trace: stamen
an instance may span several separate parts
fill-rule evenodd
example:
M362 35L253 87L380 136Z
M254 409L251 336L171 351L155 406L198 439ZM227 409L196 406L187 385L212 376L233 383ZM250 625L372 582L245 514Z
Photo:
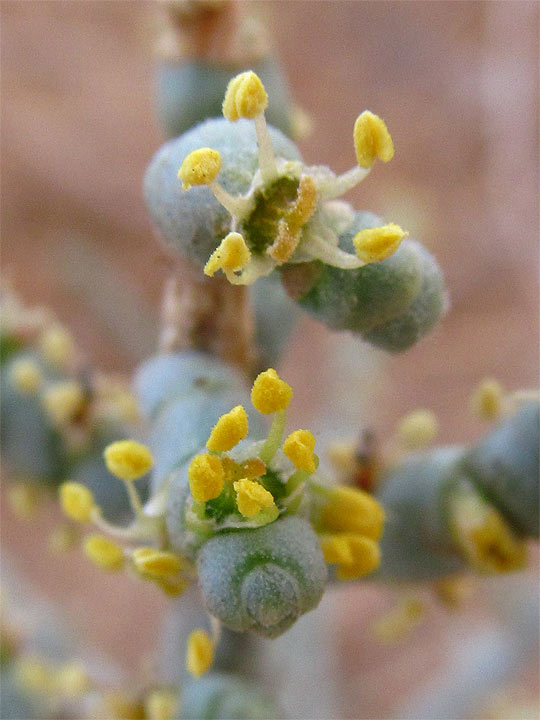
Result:
M286 423L286 410L280 410L275 413L271 427L267 438L259 454L259 458L267 465L271 462L281 445Z
M222 241L218 247L211 255L204 269L204 273L211 277L220 269L226 272L236 272L241 270L249 264L251 257L251 253L242 235L236 232L230 232Z
M330 266L343 269L354 269L362 267L366 264L356 256L346 252L336 246L330 244L322 238L317 236L312 232L310 232L308 238L303 241L302 250L308 255L314 259L318 259Z
M403 446L409 450L416 450L429 447L437 435L438 429L438 423L437 418L433 412L421 409L412 412L405 416L401 421L398 427L398 436Z
M198 678L209 670L214 660L214 644L208 634L203 629L197 629L190 634L188 639L186 661L186 665L188 672L196 678Z
M103 569L113 572L119 571L123 567L125 559L123 548L102 535L92 535L86 538L84 545L84 551L87 556L94 564Z
M233 196L221 185L215 180L208 184L218 202L237 220L242 220L253 210L254 198L246 198L242 196Z
M263 182L267 185L273 182L278 176L278 172L274 153L269 132L264 115L262 114L254 117L255 128L257 137L259 166Z
M9 371L9 379L12 386L21 393L29 395L35 394L39 389L43 380L43 376L39 367L35 361L29 358L20 358L13 362Z
M366 263L383 260L393 254L399 247L404 238L408 237L409 233L404 231L399 225L392 223L383 226L374 228L367 228L359 232L354 236L353 241L356 251L357 256Z
M370 174L370 168L364 168L356 166L338 176L328 179L322 180L317 183L317 189L320 195L326 200L331 200L340 197L355 187Z
M500 383L493 379L485 378L478 386L473 393L470 400L471 410L481 419L491 421L498 419L502 413L504 392Z
M365 168L371 167L378 156L384 162L389 162L392 158L394 154L394 148L392 139L386 125L382 119L366 109L357 119L354 126L353 136L358 165Z

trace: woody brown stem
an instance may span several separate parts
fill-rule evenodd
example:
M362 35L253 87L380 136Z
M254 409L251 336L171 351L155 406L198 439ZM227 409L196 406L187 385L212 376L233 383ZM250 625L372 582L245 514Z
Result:
M239 0L163 0L163 5L166 11L166 26L162 37L158 45L158 54L167 59L174 60L192 58L219 65L241 65L256 61L268 53L268 44L263 28L246 18L245 3Z
M249 376L252 374L256 358L254 342L254 322L247 288L242 286L233 286L224 278L208 278L200 271L186 271L175 266L165 286L162 309L162 329L160 339L160 352L175 352L190 348L204 350L241 369Z

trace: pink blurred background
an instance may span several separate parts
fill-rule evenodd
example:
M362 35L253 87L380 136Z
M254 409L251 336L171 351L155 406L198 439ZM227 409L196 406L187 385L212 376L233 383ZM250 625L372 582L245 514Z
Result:
M358 422L371 424L388 438L401 414L419 406L430 407L440 418L442 442L463 441L483 431L466 409L471 387L485 375L495 376L510 390L538 385L538 187L538 4L534 2L270 2L258 0L253 9L267 23L288 73L295 99L314 119L314 133L300 145L307 161L343 171L353 164L352 126L358 113L367 107L385 118L395 141L396 156L390 165L382 165L350 196L353 203L399 222L436 254L445 274L451 297L451 312L429 337L407 353L384 361L384 374L363 393L354 377L336 377L341 366L335 352L354 353L354 346L305 319L285 360L283 369L295 388L294 420L311 416L322 432L324 407L334 401L328 388L358 391ZM2 270L29 304L47 304L71 327L91 361L105 369L127 371L152 351L161 289L167 273L163 255L153 238L142 198L141 182L145 167L163 139L154 114L152 48L157 32L156 2L4 2L0 6L2 25ZM45 595L65 601L83 637L134 669L152 645L158 615L167 603L151 589L116 577L104 579L75 554L68 564L40 558L38 546L55 519L40 516L31 531L4 510L3 545ZM372 656L372 670L382 687L384 667L395 680L388 693L362 686L361 711L365 717L390 715L398 695L437 660L437 647L447 619L435 609L421 634L399 649ZM360 712L354 677L365 670L366 656L355 652L355 642L364 643L366 623L387 600L382 590L357 586L340 590L347 619L341 632L346 684L343 713L353 718ZM314 386L315 376L329 379Z

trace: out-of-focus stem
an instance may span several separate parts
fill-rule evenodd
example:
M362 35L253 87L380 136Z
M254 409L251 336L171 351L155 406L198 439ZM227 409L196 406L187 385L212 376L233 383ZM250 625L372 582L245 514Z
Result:
M246 374L251 375L256 357L254 342L254 323L247 290L244 286L233 286L224 278L208 278L200 272L187 273L174 270L165 286L162 310L162 328L160 336L160 352L174 352L192 348L206 351L243 370Z
M255 62L268 53L268 42L262 27L246 16L245 3L240 0L161 0L165 13L165 27L157 47L157 54L168 60L174 60L190 58L221 65Z

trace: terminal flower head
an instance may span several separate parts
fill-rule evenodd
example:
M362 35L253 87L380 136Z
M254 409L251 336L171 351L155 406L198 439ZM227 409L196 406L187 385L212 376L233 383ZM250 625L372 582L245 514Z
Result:
M384 121L369 111L362 113L355 123L353 137L358 165L338 176L325 166L306 166L302 162L286 160L275 155L264 114L268 101L267 93L259 77L251 70L238 75L229 82L223 104L223 116L232 123L244 117L255 123L259 166L247 194L233 196L216 180L221 164L218 152L207 147L190 153L183 162L179 172L184 190L198 184L208 184L218 201L231 216L231 231L211 255L205 267L205 273L211 276L221 269L231 283L247 285L270 273L278 266L319 260L328 265L344 269L354 269L387 257L397 250L401 241L408 234L397 225L390 224L358 234L355 239L356 253L340 248L339 236L352 222L353 211L347 204L335 201L366 177L377 157L386 163L392 158L394 150L391 137Z

